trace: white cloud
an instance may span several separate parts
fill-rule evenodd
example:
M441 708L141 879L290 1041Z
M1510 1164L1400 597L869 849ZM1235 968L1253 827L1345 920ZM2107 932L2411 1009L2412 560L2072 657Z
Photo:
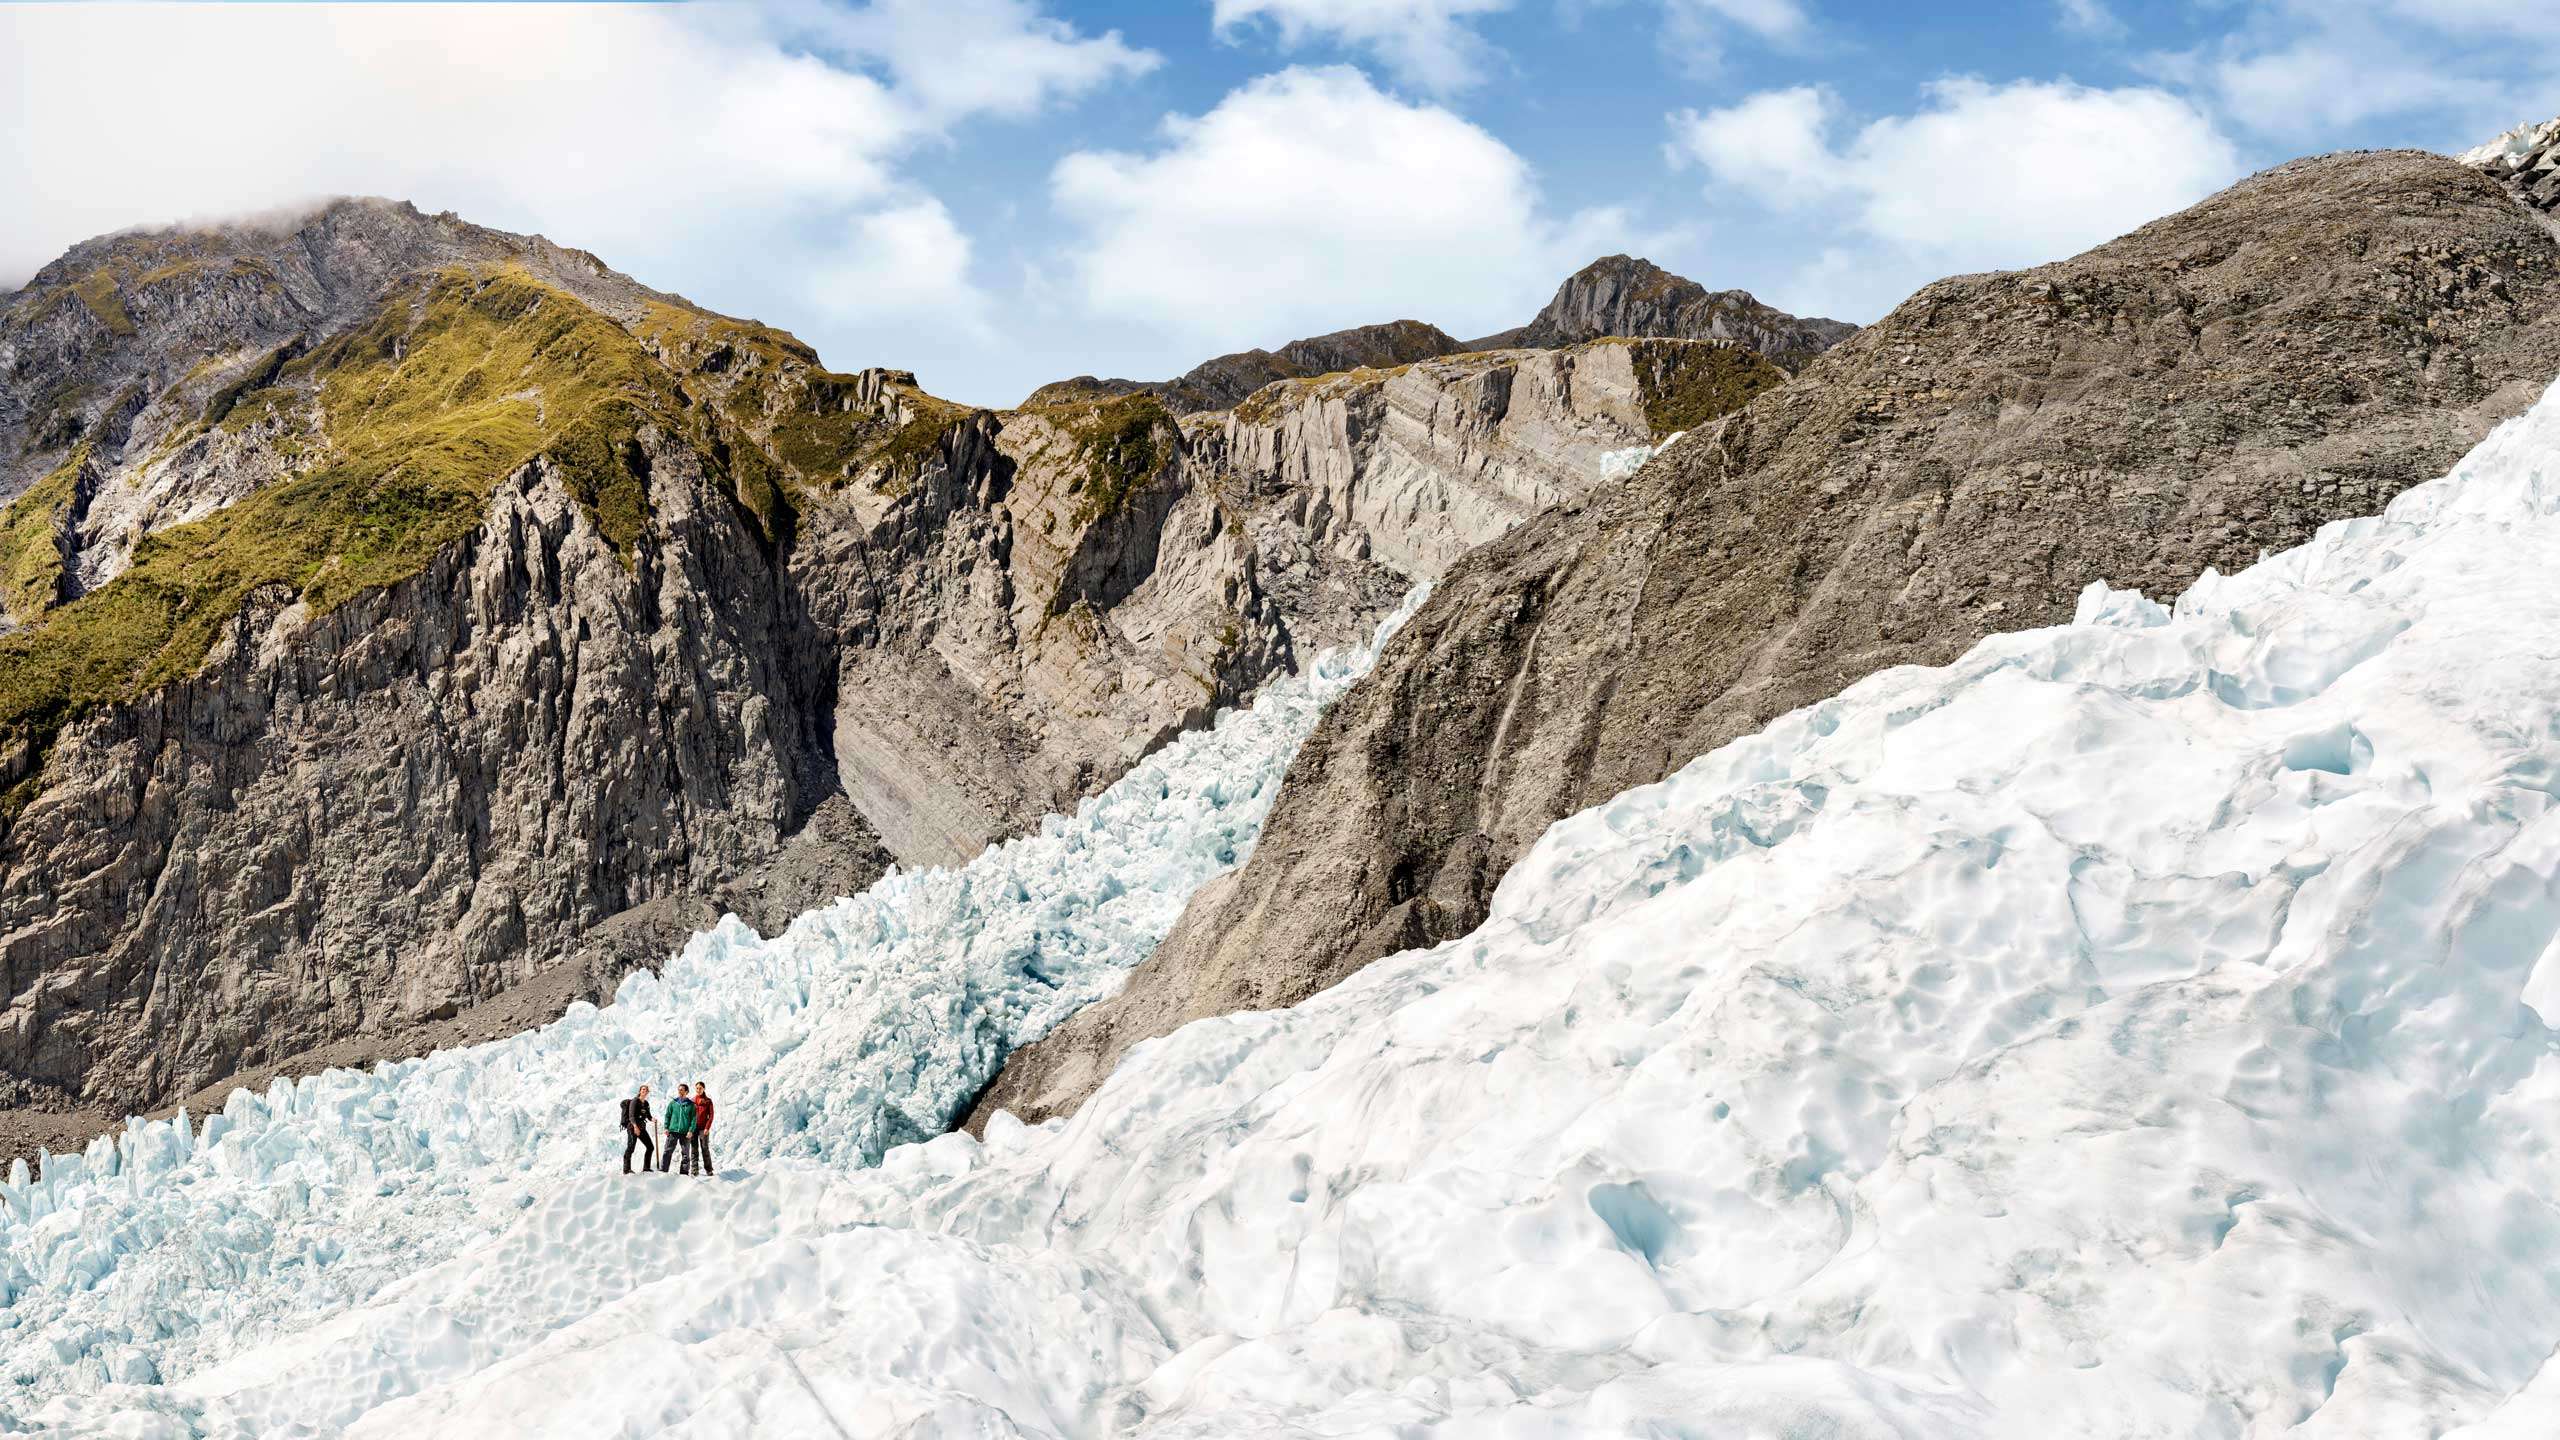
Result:
M2459 149L2523 120L2546 118L2560 108L2550 84L2560 69L2560 37L2543 8L2507 0L2238 0L2229 7L2223 33L2190 51L2141 57L2143 68L2209 98L2237 124L2293 150L2353 143L2420 143Z
M2057 0L2056 6L2060 25L2067 31L2102 40L2119 39L2127 33L2127 28L2103 0Z
M812 275L861 275L873 299L830 311L840 322L824 338L836 364L916 363L918 350L975 358L947 339L985 321L985 304L966 283L970 249L948 212L915 182L914 157L972 114L1015 118L1156 64L1114 36L1083 38L1022 0L881 0L871 6L772 11L720 6L0 6L0 111L18 142L0 150L0 285L17 282L80 238L132 226L275 209L337 193L384 194L594 250L620 269L720 308L790 324L804 316ZM95 56L114 56L115 103L99 104Z
M2460 78L2406 63L2406 56L2377 57L2338 43L2309 40L2279 49L2231 55L2214 66L2213 81L2226 110L2250 128L2275 135L2300 136L2350 125L2373 117L2457 102L2476 87Z
M608 7L178 7L22 7L0 11L0 50L26 58L116 55L118 103L96 104L95 77L76 64L28 63L0 69L0 111L52 118L0 153L0 263L19 270L92 233L139 223L265 207L330 193L386 193L520 223L536 217L578 243L628 252L695 214L817 200L863 203L889 188L888 160L915 135L914 121L886 87L869 77L692 27L674 12Z
M2071 255L2200 199L2243 171L2239 153L2194 104L2150 88L2093 89L2063 82L1988 83L1955 77L1930 85L1924 106L1910 115L1879 118L1835 145L1836 107L1818 91L1767 92L1726 109L1673 116L1674 155L1704 168L1717 184L1774 208L1836 210L1835 244L1797 277L1782 299L1802 307L1868 319L1921 284L1946 273L2026 266Z
M802 0L773 14L793 31L852 63L873 62L887 68L900 94L936 121L982 113L1017 118L1161 65L1161 56L1127 45L1116 30L1088 38L1063 21L1044 16L1027 0L874 0L858 9L812 0Z
M1264 20L1277 29L1282 46L1293 49L1319 39L1373 55L1405 82L1432 92L1447 93L1482 81L1494 58L1492 49L1467 23L1475 17L1507 9L1510 0L1214 0L1213 23L1222 38L1234 39L1240 29Z
M856 217L840 259L820 269L810 287L811 300L835 315L860 321L920 320L959 328L982 342L996 339L990 320L990 299L970 280L971 242L940 202L925 199Z
M1689 110L1673 116L1672 156L1675 163L1698 162L1721 182L1742 188L1774 208L1794 209L1832 194L1820 177L1836 163L1828 151L1826 137L1837 103L1826 90L1803 86L1752 95L1737 105L1705 114Z
M1545 212L1530 166L1492 135L1444 109L1384 95L1355 69L1299 69L1264 77L1233 92L1204 116L1167 118L1161 147L1148 153L1080 152L1061 161L1051 179L1054 203L1082 235L1074 260L1077 290L1092 312L1143 319L1218 347L1263 343L1351 324L1415 315L1458 330L1489 331L1524 320L1571 268L1627 238L1623 216L1601 211L1561 221Z
M1797 44L1811 33L1811 22L1799 0L1664 0L1664 44L1692 69L1711 68L1722 61L1726 37L1737 28L1767 43Z

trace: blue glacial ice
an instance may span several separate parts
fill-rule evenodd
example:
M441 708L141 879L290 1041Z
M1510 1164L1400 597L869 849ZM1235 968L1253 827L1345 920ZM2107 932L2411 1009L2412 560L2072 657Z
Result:
M425 1258L328 1319L165 1383L111 1384L20 1406L0 1432L137 1437L841 1436L867 1440L1389 1440L1756 1436L1870 1440L2170 1436L2527 1440L2560 1420L2560 396L2560 392L2434 482L2236 575L2206 577L2169 607L2097 586L2072 625L1991 637L1949 667L1892 669L1553 827L1501 883L1485 926L1446 945L1387 958L1297 1007L1204 1020L1135 1050L1074 1118L891 1146L873 1168L849 1165L898 1131L861 1093L764 1134L774 1157L719 1184L632 1183L488 1140L463 1197L493 1215L469 1231L418 1205L391 1210ZM401 1150L453 1112L412 1071L380 1090L318 1088L289 1148L382 1149L381 1183L425 1186ZM75 1307L59 1270L42 1280L27 1365L166 1366L174 1342L83 1343L148 1306ZM564 1031L522 1045L522 1084L615 1090L638 1043ZM327 1239L345 1232L194 1201L162 1210L90 1199L118 1222ZM146 1273L185 1306L237 1248L193 1244ZM775 1034L817 1046L859 1065L860 1039L787 1006ZM224 1150L138 1153L155 1193ZM93 1222L54 1212L62 1257Z
M943 1132L1011 1051L1116 987L1161 938L1196 887L1248 855L1289 760L1324 708L1350 684L1423 597L1417 589L1365 645L1322 653L1302 673L1267 684L1254 705L1171 742L1098 796L957 868L891 872L865 893L807 913L769 941L732 917L694 939L656 975L634 974L602 1009L582 1003L542 1030L363 1071L341 1070L234 1094L219 1114L143 1123L46 1162L34 1181L21 1161L0 1191L0 1373L19 1397L182 1375L257 1342L346 1309L430 1260L486 1244L562 1176L595 1170L619 1150L614 1103L646 1081L662 1103L677 1082L707 1081L720 1108L715 1159L725 1167L791 1157L843 1166L873 1163L889 1146Z

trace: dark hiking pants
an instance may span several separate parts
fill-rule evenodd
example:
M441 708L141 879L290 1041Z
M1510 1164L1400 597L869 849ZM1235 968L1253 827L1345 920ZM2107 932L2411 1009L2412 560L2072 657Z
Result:
M690 1136L694 1153L693 1157L700 1173L707 1176L715 1173L711 1157L707 1130L698 1130Z
M656 1148L646 1132L638 1129L631 1129L626 1132L627 1136L623 1164L625 1174L631 1172L631 1159L634 1146L642 1150L641 1170L646 1171L651 1169L655 1158Z

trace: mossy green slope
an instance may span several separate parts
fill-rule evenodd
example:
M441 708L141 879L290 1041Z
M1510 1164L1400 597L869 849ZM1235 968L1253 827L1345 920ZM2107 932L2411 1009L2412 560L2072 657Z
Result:
M21 624L33 623L59 600L63 571L60 531L74 501L78 472L89 456L85 443L0 513L0 603Z
M1657 439L1694 428L1738 410L1756 396L1788 382L1788 372L1752 350L1700 341L1664 340L1609 341L1600 344L1627 344L1633 351L1648 425Z
M1074 520L1080 525L1118 513L1140 489L1164 470L1178 448L1180 431L1173 413L1150 393L1142 391L1083 405L1063 407L1054 418L1077 443L1085 462L1081 477L1070 486L1080 497Z
M738 435L758 440L771 456L744 457L738 488L741 501L762 517L774 509L786 515L793 501L836 490L854 478L865 477L876 491L893 496L905 494L953 427L983 412L930 395L905 372L882 372L881 405L854 403L864 377L827 371L807 344L773 327L654 302L634 329L668 365L685 376Z
M72 715L193 673L254 590L279 585L322 612L364 590L405 579L478 524L496 485L536 457L548 455L614 546L628 553L647 523L646 484L630 463L635 435L645 423L680 430L692 423L672 383L634 336L574 299L514 269L452 270L396 294L364 325L279 368L277 401L316 401L320 436L314 467L200 520L153 533L137 545L126 573L0 640L0 733L41 741ZM49 536L61 517L51 478L1 513L11 607L42 608L39 533Z

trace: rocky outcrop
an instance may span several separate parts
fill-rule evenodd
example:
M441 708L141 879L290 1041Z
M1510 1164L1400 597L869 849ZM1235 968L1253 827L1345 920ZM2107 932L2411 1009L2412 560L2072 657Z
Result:
M975 1112L1042 1117L1074 1108L1129 1046L1197 1016L1293 1003L1384 954L1470 931L1508 867L1545 827L1887 665L1945 663L1988 633L2067 620L2078 589L2098 578L2165 597L2209 567L2235 568L2439 473L2560 374L2560 245L2495 182L2441 157L2390 151L2294 162L2066 263L1936 283L1815 362L1795 381L1669 449L1628 482L1551 512L1465 558L1300 753L1251 862L1205 889L1124 990L1015 1056Z
M1600 259L1567 279L1554 297L1528 325L1471 342L1469 349L1552 348L1610 336L1724 341L1751 349L1793 372L1855 331L1855 325L1828 319L1801 319L1766 305L1741 289L1715 292L1642 259L1615 254Z
M2523 125L2459 157L2460 162L2481 170L2507 185L2512 192L2536 213L2560 222L2560 118L2538 124Z
M16 496L38 480L60 454L87 440L101 460L140 461L171 435L226 418L240 396L272 382L279 367L318 342L366 318L396 281L455 265L515 265L620 321L633 321L650 303L682 303L615 273L589 254L382 200L341 200L311 213L270 222L129 232L84 242L41 270L0 309L0 498ZM156 474L136 488L169 498L236 484L241 468L290 469L247 443ZM130 546L130 524L94 542Z
M834 786L817 638L753 522L687 449L651 435L645 443L662 539L627 566L545 462L502 482L481 525L414 577L319 614L280 590L263 593L230 623L201 670L128 704L105 706L56 735L31 796L0 837L0 1056L24 1103L48 1095L140 1105L259 1060L468 1003L564 961L588 932L631 907L761 884L745 873L808 824ZM763 917L867 884L887 859L856 823L796 889Z
M1176 418L1146 395L1018 411L976 420L894 497L859 483L800 509L798 550L816 613L862 640L843 649L835 743L842 783L897 855L910 861L955 862L1032 817L1071 805L1175 733L1203 721L1314 650L1363 636L1406 589L1549 505L1586 494L1607 474L1607 456L1636 454L1698 413L1723 414L1784 376L1744 350L1679 342L1609 343L1565 351L1465 356L1271 386L1237 409Z
M1412 319L1361 327L1293 342L1276 352L1256 349L1218 357L1171 381L1150 382L1082 376L1040 387L1024 403L1024 409L1149 393L1180 415L1233 408L1267 385L1362 369L1389 369L1462 353L1517 349L1558 349L1610 337L1713 341L1750 350L1792 372L1857 328L1841 321L1796 318L1762 303L1743 290L1714 292L1641 259L1618 255L1600 259L1567 279L1531 324L1463 343L1434 327Z
M1385 368L1456 353L1466 348L1445 332L1419 321L1401 320L1384 324L1363 326L1294 341L1275 352L1256 349L1215 357L1169 382L1145 382L1084 376L1043 386L1024 401L1024 409L1104 398L1147 391L1179 415L1230 408L1269 383L1364 368Z
M1185 417L1138 393L995 413L940 402L899 371L829 372L791 336L634 285L587 256L382 202L344 201L286 226L126 236L81 247L0 311L0 368L17 377L0 453L18 493L0 524L0 931L0 1100L125 1111L310 1055L423 1043L537 975L599 991L728 909L768 929L899 862L953 862L1088 793L1316 648L1362 634L1410 585L1548 504L1587 494L1619 459L1782 378L1733 346L1651 342L1403 362L1269 387L1248 406ZM1391 358L1446 342L1426 335L1306 359Z

